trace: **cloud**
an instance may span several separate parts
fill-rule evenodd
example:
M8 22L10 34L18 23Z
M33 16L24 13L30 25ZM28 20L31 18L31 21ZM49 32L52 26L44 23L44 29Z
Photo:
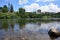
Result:
M19 4L26 4L28 1L29 0L19 0Z
M36 3L33 3L33 4L25 6L24 7L28 13L29 12L36 11L39 7L40 6Z
M27 12L31 12L36 11L36 10L41 9L42 12L60 12L60 9L57 4L56 6L55 4L51 3L49 5L39 6L40 5L36 3L32 3L34 4L24 6L24 7Z
M38 1L45 2L51 2L56 0L36 0L36 2L40 2Z
M59 9L60 11L60 8L58 7L59 6L52 3L48 4L50 5L45 5L40 7L39 10L40 8L42 12L56 12L60 12Z

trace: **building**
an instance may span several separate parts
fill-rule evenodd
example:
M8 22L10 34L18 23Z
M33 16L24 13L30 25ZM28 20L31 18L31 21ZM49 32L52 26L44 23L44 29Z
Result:
M40 14L41 12L40 8L39 10L36 11L36 14Z

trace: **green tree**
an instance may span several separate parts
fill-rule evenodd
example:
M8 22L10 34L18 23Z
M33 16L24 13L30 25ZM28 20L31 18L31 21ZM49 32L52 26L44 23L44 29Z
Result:
M11 3L10 8L10 12L13 12L14 11L13 6Z
M2 12L2 7L0 7L0 12Z
M5 4L2 9L3 14L4 13L8 12L8 8Z
M19 8L19 14L21 15L18 15L22 18L25 18L25 9L21 8Z
M24 14L25 13L25 9L21 8L19 8L19 12L20 14Z

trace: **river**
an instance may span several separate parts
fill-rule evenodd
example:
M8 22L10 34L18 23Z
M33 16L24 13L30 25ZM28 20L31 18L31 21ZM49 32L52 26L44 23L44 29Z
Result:
M57 28L58 31L60 31L60 21L52 21L48 20L50 21L44 21L46 22L39 20L29 20L21 19L23 20L19 19L1 19L0 22L0 40L51 40L48 34L48 32L50 29L50 27L54 27ZM54 39L56 40L60 40L60 38L56 38L58 39Z

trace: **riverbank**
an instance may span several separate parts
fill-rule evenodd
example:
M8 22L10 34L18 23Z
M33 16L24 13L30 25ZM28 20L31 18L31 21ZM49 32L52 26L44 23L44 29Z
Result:
M5 13L0 12L0 19L15 19L26 18L30 18L28 19L33 18L31 19L35 18L40 19L46 20L45 19L49 20L52 19L56 20L57 19L60 20L59 17L60 19L60 17L59 13L52 14L54 13L51 14L47 13L48 14L44 13L38 14L34 13L26 12L23 14L22 14L18 12L14 12L10 13L11 12Z

